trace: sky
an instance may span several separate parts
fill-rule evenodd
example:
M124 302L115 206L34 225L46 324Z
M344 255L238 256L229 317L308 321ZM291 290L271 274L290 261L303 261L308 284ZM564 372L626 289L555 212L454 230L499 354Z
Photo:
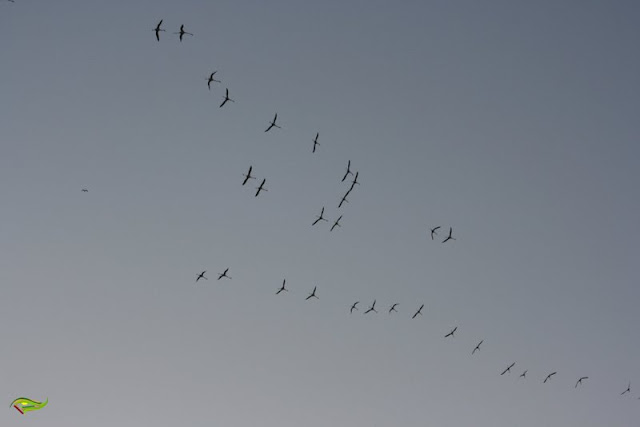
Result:
M640 112L639 3L629 0L598 1L442 0L392 2L377 0L167 1L19 0L0 3L0 308L2 355L0 425L5 426L319 426L637 426L640 419L640 320L638 279ZM19 397L50 401L43 410L20 415L9 403ZM342 207L337 208L353 177L341 182L349 160L359 181ZM277 111L280 128L264 132ZM328 221L311 226L323 206ZM220 108L226 87L235 101ZM216 69L218 82L207 88L207 76ZM159 43L151 29L164 19ZM241 185L250 164L256 179ZM194 35L177 40L181 24ZM262 178L268 191L253 196ZM378 313L362 314L376 300ZM316 285L318 299L304 300ZM227 268L232 279L215 280ZM288 292L274 295L285 279ZM442 243L452 226L454 240ZM209 280L194 281L204 269ZM410 317L424 303L423 316ZM511 374L499 374L515 361ZM316 132L320 145L311 153ZM340 215L340 227L328 231ZM429 229L440 226L433 241ZM348 312L356 300L361 310ZM396 302L398 313L386 312Z

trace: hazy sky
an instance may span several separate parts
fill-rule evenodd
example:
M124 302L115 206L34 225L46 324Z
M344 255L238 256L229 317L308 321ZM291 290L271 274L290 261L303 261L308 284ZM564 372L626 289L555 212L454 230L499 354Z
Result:
M432 1L329 0L177 1L17 0L0 3L0 313L2 426L93 427L133 426L409 426L546 427L637 426L640 419L640 289L638 282L640 219L640 108L639 5L637 1L436 0ZM45 409L22 416L8 405L18 396L50 401ZM349 183L340 181L349 160L360 181L340 210L337 206ZM161 18L166 29L158 43L152 30ZM329 222L310 226L323 205ZM176 34L181 23L194 35L179 42ZM281 128L263 133L276 111ZM206 78L213 70L221 81L208 90ZM257 179L240 185L250 164ZM219 108L226 87L235 101ZM375 298L379 313L361 314ZM451 225L457 240L441 244ZM274 295L285 277L290 292ZM253 196L262 177L268 192ZM432 242L428 229L440 225L439 236ZM361 311L349 315L349 306L359 299ZM232 280L215 280L227 266ZM341 227L329 232L330 224L342 214ZM580 376L590 376L578 390L573 387ZM319 299L304 300L315 285ZM387 314L390 304L399 302L398 313ZM316 131L321 145L310 153ZM203 269L210 280L194 282ZM410 317L422 303L424 316ZM510 376L499 373L516 361ZM455 338L443 338L456 325ZM620 397L630 380L632 392ZM481 339L481 352L470 355ZM559 372L544 385L545 375Z

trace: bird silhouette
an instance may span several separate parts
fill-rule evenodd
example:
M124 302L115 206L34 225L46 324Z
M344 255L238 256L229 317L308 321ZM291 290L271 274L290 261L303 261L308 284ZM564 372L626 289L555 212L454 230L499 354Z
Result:
M353 174L350 170L350 159L348 162L347 169L344 176L343 175L342 182L344 182L347 176L351 174L352 176Z
M221 83L221 81L215 79L214 76L217 72L217 70L213 72L212 72L208 78L207 81L209 91L210 89L211 91L211 87L210 86L212 82L216 82Z
M193 34L184 30L184 25L181 25L180 30L179 32L175 32L174 34L179 34L179 37L181 43L182 41L183 35L186 34L193 36Z
M527 375L528 370L526 370L518 377L521 378L526 378L526 373Z
M317 133L315 139L313 141L313 146L312 153L315 153L317 144L318 145L321 145L318 142L319 133Z
M268 191L264 186L264 185L266 181L266 177L261 183L259 187L256 187L257 191L255 195L255 197L257 197L261 191Z
M319 216L317 216L317 218L312 224L312 226L316 225L319 221L323 221L328 222L328 220L323 217L324 209L324 207L322 207L321 212Z
M392 312L397 312L396 308L395 307L399 305L398 303L394 303L390 308L388 312L390 314Z
M351 186L349 190L349 192L353 189L355 185L360 185L360 184L357 180L360 172L356 171L353 181L351 182Z
M277 113L276 113L273 120L270 124L270 126L263 132L268 132L270 130L274 127L278 128L280 129L281 127L277 125L276 124L277 117Z
M623 395L627 393L630 393L631 389L630 391L630 383L629 381L628 388L626 390L621 393L621 395Z
M453 337L456 330L457 330L457 326L447 334L444 337L446 338L451 336Z
M442 243L445 243L450 240L456 240L456 239L452 237L452 227L450 227L449 235L448 236Z
M421 312L424 306L424 305L423 303L420 307L415 313L412 317L413 320L417 315L422 315L422 312Z
M84 192L88 192L88 189L84 188L80 191Z
M282 284L281 289L280 287L276 293L276 295L284 291L287 292L289 291L285 288L286 279L284 279Z
M369 309L364 312L364 314L367 314L372 311L376 313L378 313L376 309L375 308L376 301L375 299L372 305Z
M441 228L442 227L438 226L432 229L431 230L431 239L434 240L434 236L437 235L437 230Z
M163 22L163 20L160 20L159 22L153 31L154 31L158 42L160 41L159 32L163 32L167 30L165 30L160 28ZM11 0L10 0L8 1L13 1Z
M548 375L547 376L543 382L544 383L545 383L553 376L558 372L553 372Z
M252 166L250 165L249 169L247 174L243 174L243 175L245 178L242 184L244 186L250 178L251 179L257 179L253 176L251 176Z
M219 276L217 280L219 280L225 277L229 279L233 279L231 277L227 275L227 273L229 270L229 268L227 268L223 273L219 274Z
M337 227L341 227L341 225L339 223L340 219L341 221L342 216L342 214L334 223L331 228L330 231L334 231L333 230L337 225Z
M483 340L481 340L476 346L473 350L471 354L473 355L475 352L480 350L480 347L483 342Z
M224 106L228 101L235 102L233 99L229 98L229 91L227 87L226 92L223 102L219 105L220 108Z
M350 311L351 314L354 310L358 311L357 304L359 304L359 301L357 301L351 306Z
M197 276L196 283L202 278L203 279L208 280L208 278L203 275L206 273L206 270L202 272Z
M348 203L347 197L351 190L351 188L343 197L340 202L338 206L339 209L345 201L346 202Z
M510 370L515 364L515 362L513 363L503 371L500 375L504 375L505 373L510 372Z
M314 287L313 291L308 297L307 296L305 300L309 300L311 298L316 297L314 298L319 299L316 294L316 291L317 287Z
M579 378L577 382L576 383L574 388L577 388L579 384L580 385L581 385L583 380L585 380L589 378L590 377L585 376L580 378Z

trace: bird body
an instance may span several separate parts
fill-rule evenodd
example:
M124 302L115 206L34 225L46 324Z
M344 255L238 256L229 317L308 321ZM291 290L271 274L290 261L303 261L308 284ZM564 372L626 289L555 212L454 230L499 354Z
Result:
M372 305L369 309L364 312L364 314L367 314L372 311L376 313L377 313L377 310L375 308L376 301L375 299Z
M342 216L342 214L334 223L331 228L330 231L334 231L333 230L337 225L337 227L341 227L341 225L339 223L340 219L341 221Z
M277 113L276 113L273 120L272 121L269 126L264 132L268 132L270 130L274 127L278 128L280 129L281 127L276 124L277 117Z
M328 222L328 220L323 217L324 210L324 206L323 208L322 206L321 213L317 218L312 224L312 226L316 225L319 221L323 221Z
M421 312L424 306L424 305L423 303L420 307L412 317L413 320L417 315L422 315L422 313Z
M163 22L163 20L160 20L155 29L152 30L155 32L156 38L158 42L160 41L159 34L159 32L164 32L165 30L160 28Z
M247 174L243 174L243 175L245 178L242 184L244 186L250 178L251 179L256 179L255 177L251 176L252 166L250 166Z
M557 372L553 372L551 373L544 379L543 383L545 383L553 376L557 374Z
M351 314L354 310L358 311L357 307L356 307L359 302L360 301L356 301L351 307L350 312Z
M211 89L211 87L210 86L212 82L218 82L220 83L221 81L215 79L214 76L217 72L217 69L216 71L212 72L207 80L208 88L210 91Z
M510 372L510 370L515 364L515 362L513 363L503 371L500 375L504 375L505 373Z
M450 227L450 229L448 237L445 240L444 239L442 243L445 243L450 240L456 240L456 239L452 237L452 227Z
M180 30L179 32L175 32L174 34L179 34L180 43L181 41L182 43L183 35L186 34L193 36L193 34L184 30L184 25L185 24L181 25Z
M309 300L311 298L316 297L314 298L318 299L320 298L316 295L316 291L317 287L314 287L313 291L312 292L305 300Z
M264 186L264 185L266 181L266 177L261 183L259 187L256 187L257 191L255 195L255 197L257 197L261 191L268 191Z
M317 133L315 139L313 140L313 144L312 153L315 153L317 144L318 145L321 145L318 142L319 133Z
M483 342L483 340L481 340L476 346L473 350L471 354L473 355L475 352L480 350L480 347Z
M206 272L206 270L202 272L197 276L196 283L202 278L203 279L207 280L209 279L204 276L204 275Z
M276 293L276 295L284 291L287 292L289 291L285 288L286 279L284 279L282 284L281 289L280 287Z
M447 334L446 333L445 338L452 336L454 336L455 331L457 330L457 326Z
M227 273L229 270L229 268L227 268L223 273L219 274L219 276L217 280L219 280L226 277L226 278L231 279L232 279L231 277L227 275Z
M397 312L396 308L395 307L400 304L396 303L394 303L390 308L388 313L390 314L392 312Z
M228 101L235 102L233 99L229 98L229 91L227 87L226 92L223 102L219 105L220 108L224 106Z

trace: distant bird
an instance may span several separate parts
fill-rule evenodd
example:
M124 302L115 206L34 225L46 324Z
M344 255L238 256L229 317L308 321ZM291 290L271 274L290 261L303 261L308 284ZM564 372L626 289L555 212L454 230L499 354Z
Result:
M581 385L583 380L585 380L589 378L589 377L586 376L584 377L579 378L577 382L576 383L574 388L577 388L579 384L580 385Z
M432 229L431 230L431 239L434 240L434 236L437 235L437 230L441 228L442 227L438 226Z
M313 292L304 300L309 300L310 298L315 297L317 299L319 299L316 294L316 291L317 287L314 287Z
M456 240L456 239L452 237L452 227L450 227L449 235L448 236L442 243L444 243L450 240Z
M505 373L510 372L510 370L515 364L515 362L513 363L503 371L500 375L504 375Z
M247 174L243 174L243 175L245 178L242 184L244 186L250 178L251 179L257 179L253 176L251 176L252 166L250 165L249 169Z
M339 209L345 201L346 202L348 203L348 200L346 199L351 190L349 190L343 197L340 202L338 206Z
M159 40L160 42L159 33L159 32L163 32L167 30L165 30L160 28L163 22L163 20L160 20L155 29L152 30L156 33L155 34L158 42ZM13 2L13 0L8 0L11 1Z
M630 393L630 381L628 387L628 388L620 394L623 395L627 393Z
M342 217L342 214L334 223L331 228L330 231L332 231L336 226L341 227L341 224L340 226L339 222Z
M227 268L223 273L219 274L219 276L217 280L219 280L225 277L229 279L233 279L231 277L227 275L227 273L229 270L229 268Z
M557 373L558 372L553 372L548 375L547 376L543 382L544 383L546 383L551 377Z
M206 273L206 270L204 271L197 276L196 283L202 278L203 279L208 280L208 278L203 275Z
M318 142L319 133L317 133L315 139L313 141L313 146L312 153L315 153L317 144L318 145L321 145Z
M270 126L263 132L268 132L271 128L275 127L281 129L281 127L277 125L276 124L277 117L277 113L276 113L273 120L270 124Z
M84 192L88 192L88 189L84 188L80 191Z
M451 336L453 337L456 330L457 330L457 326L452 330L448 333L448 334L444 336L446 338Z
M255 195L256 198L259 195L260 191L268 191L264 186L264 185L266 181L266 177L262 182L259 187L256 187L257 191Z
M475 352L480 350L480 347L483 342L483 340L481 340L473 350L472 352L472 356Z
M276 293L276 295L277 295L283 291L288 292L288 291L285 287L286 279L284 279L282 285L281 289L280 287L279 289Z
M527 375L528 370L526 370L518 377L526 378L526 373Z
M395 307L400 304L396 303L394 303L390 308L388 313L390 314L392 312L397 312L396 308Z
M221 81L215 79L214 76L217 72L217 70L213 72L212 72L209 77L207 81L208 87L210 91L210 85L212 82L216 82L220 83Z
M224 99L222 103L221 103L219 107L221 108L222 107L228 102L226 101L236 102L233 99L229 98L229 91L227 87L226 92L226 94Z
M354 187L355 185L359 185L361 184L357 181L359 173L357 170L353 180L351 184L351 186L349 190L350 192Z
M324 206L323 208L322 206L321 213L313 223L312 226L316 225L319 221L323 221L328 222L328 220L323 217L324 210Z
M350 313L354 312L352 311L354 310L358 311L357 307L356 307L359 302L360 301L357 301L351 306Z
M184 29L184 25L181 25L180 30L179 32L175 32L174 34L179 34L180 43L181 42L182 42L183 35L186 34L193 36L193 34L185 31Z
M364 314L366 314L372 311L376 313L378 313L376 309L375 308L376 301L375 299L372 305L369 309L364 312Z
M422 313L421 312L424 306L424 305L423 303L420 307L412 317L413 320L418 314L422 315Z
M348 162L347 170L343 178L342 177L342 182L344 182L344 181L349 174L353 175L353 174L350 170L350 159Z

